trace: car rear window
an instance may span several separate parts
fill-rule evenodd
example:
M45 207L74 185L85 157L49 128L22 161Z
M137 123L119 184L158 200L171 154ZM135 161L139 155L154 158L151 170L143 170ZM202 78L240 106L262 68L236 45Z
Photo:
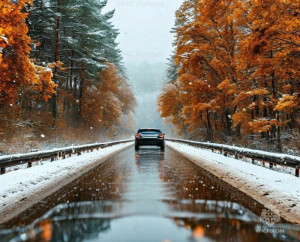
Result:
M162 132L160 130L154 129L142 129L144 130L139 130L138 133L143 134L159 134Z

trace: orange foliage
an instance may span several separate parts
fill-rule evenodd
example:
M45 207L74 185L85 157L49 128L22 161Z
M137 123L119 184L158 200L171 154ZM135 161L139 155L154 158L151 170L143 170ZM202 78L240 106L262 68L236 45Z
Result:
M281 98L275 107L274 110L279 111L283 111L287 113L291 113L292 112L296 109L299 109L300 105L300 99L299 94L297 95L286 95Z
M280 129L287 127L297 129L300 112L299 94L300 90L299 80L300 76L300 38L300 1L285 1L279 0L269 1L259 0L255 1L243 0L232 1L228 0L185 0L176 14L176 49L175 64L179 67L176 94L178 98L174 98L175 91L164 90L159 100L161 116L170 118L174 122L178 117L182 117L181 122L185 123L192 130L196 128L205 128L208 134L214 131L221 131L231 136L233 127L238 135L240 130L245 133L256 133L274 137L280 140ZM173 100L172 105L166 105L168 98ZM179 104L180 109L173 110Z
M128 114L133 111L136 104L135 99L129 87L124 78L120 76L117 69L113 64L109 63L107 68L102 71L99 75L101 81L97 83L91 83L87 86L84 86L83 97L83 112L82 119L89 125L95 128L99 127L110 128L114 125L120 123L123 114Z
M28 28L25 22L28 14L22 11L26 4L32 4L32 0L20 0L16 3L14 3L9 0L2 0L0 3L0 104L4 105L8 103L13 103L19 99L19 95L26 91L31 91L42 95L44 100L48 100L55 91L54 90L55 86L51 80L52 76L51 70L46 68L34 65L29 58L30 50L29 43L30 45L31 40L29 36L27 36Z
M161 94L158 100L159 110L161 113L161 117L166 118L170 117L169 121L177 127L179 132L182 132L185 128L184 119L184 115L182 111L183 106L181 101L182 97L180 95L179 91L178 82L173 82L175 83L169 83L165 85Z

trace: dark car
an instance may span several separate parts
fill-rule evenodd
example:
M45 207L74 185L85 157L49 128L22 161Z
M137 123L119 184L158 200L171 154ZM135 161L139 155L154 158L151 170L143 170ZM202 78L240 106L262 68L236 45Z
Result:
M157 129L147 128L149 129L139 129L136 135L135 136L135 149L138 150L140 146L159 146L163 152L165 148L165 146L164 135L161 130Z

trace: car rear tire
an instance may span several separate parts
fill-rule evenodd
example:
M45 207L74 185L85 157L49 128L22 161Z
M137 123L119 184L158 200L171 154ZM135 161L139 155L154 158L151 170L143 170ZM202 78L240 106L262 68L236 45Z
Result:
M135 151L138 151L139 149L139 145L135 145Z
M165 151L165 145L161 145L160 147L161 151Z

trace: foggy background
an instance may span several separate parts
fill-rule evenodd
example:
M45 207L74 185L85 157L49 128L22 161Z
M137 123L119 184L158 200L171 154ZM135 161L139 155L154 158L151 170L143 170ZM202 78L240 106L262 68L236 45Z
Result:
M159 116L157 109L157 99L163 84L166 80L165 72L167 60L171 54L173 49L172 45L174 38L170 32L175 22L175 12L180 6L183 0L109 0L105 10L110 10L115 9L115 14L112 21L115 26L120 32L118 39L119 45L123 55L129 81L133 89L138 104L136 109L135 116L136 128L145 127L156 127L165 130L162 120Z

